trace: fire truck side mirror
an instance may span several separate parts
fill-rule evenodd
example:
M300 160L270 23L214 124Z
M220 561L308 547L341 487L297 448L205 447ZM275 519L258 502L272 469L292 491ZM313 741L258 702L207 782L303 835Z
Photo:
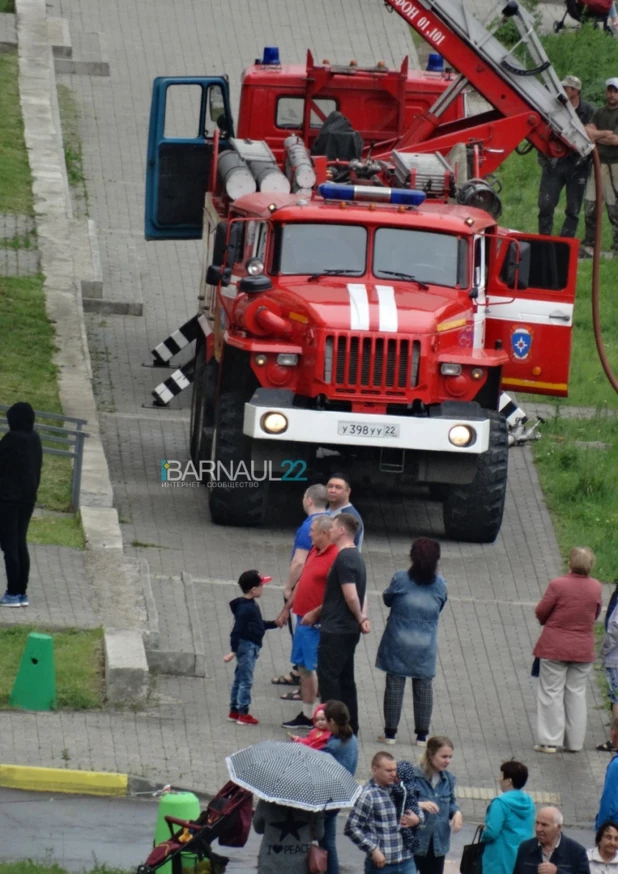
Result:
M206 280L208 285L216 285L220 283L226 288L229 284L233 265L242 259L244 231L244 223L238 222L232 223L231 228L228 222L220 222L215 229L215 236L213 246L213 260L207 271Z
M207 269L206 276L206 285L218 286L220 282L224 288L230 285L231 268L214 265L210 265Z
M510 240L500 274L500 279L508 288L512 289L525 290L529 284L531 251L531 247L529 243L519 240Z

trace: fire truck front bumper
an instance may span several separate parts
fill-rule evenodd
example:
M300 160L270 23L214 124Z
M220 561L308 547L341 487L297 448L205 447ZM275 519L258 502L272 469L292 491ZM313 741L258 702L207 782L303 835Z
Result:
M425 451L448 452L477 455L487 451L489 446L490 422L476 402L448 402L432 406L427 416L401 416L381 414L354 413L307 409L293 406L293 393L282 390L258 389L250 401L245 404L243 433L253 439L292 443L299 442L325 446L341 445L377 447Z

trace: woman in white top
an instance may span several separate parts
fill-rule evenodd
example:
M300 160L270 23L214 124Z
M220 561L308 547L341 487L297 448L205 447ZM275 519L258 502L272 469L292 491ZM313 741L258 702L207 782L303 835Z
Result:
M601 825L596 834L595 841L595 847L587 851L589 861L591 874L618 874L618 823L612 821L608 821Z

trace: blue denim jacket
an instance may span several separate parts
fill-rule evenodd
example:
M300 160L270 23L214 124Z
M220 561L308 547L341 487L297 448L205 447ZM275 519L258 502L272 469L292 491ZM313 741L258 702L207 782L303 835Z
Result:
M390 674L421 679L431 679L436 675L436 665L438 624L440 614L447 600L447 591L444 579L438 574L432 584L422 585L409 578L407 571L398 571L383 594L383 600L390 612L377 654L376 667Z
M421 767L415 766L414 770L419 791L418 801L434 801L439 807L439 811L436 815L425 812L425 826L418 831L419 845L414 854L423 856L427 854L430 842L433 838L433 851L436 856L444 856L449 852L451 831L450 826L450 821L456 812L460 810L455 797L455 788L456 778L448 771L441 772L440 779L435 789Z

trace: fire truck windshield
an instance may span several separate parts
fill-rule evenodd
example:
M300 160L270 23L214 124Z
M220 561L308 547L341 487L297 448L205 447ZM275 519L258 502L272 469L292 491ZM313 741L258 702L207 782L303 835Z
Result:
M363 226L352 225L295 223L284 226L279 241L279 272L284 275L336 273L361 276L366 272L367 231Z
M467 287L469 283L468 254L468 241L455 235L411 229L391 228L380 228L375 232L373 262L373 275L378 278L390 278L397 274L406 275L414 278L416 282L453 287Z

